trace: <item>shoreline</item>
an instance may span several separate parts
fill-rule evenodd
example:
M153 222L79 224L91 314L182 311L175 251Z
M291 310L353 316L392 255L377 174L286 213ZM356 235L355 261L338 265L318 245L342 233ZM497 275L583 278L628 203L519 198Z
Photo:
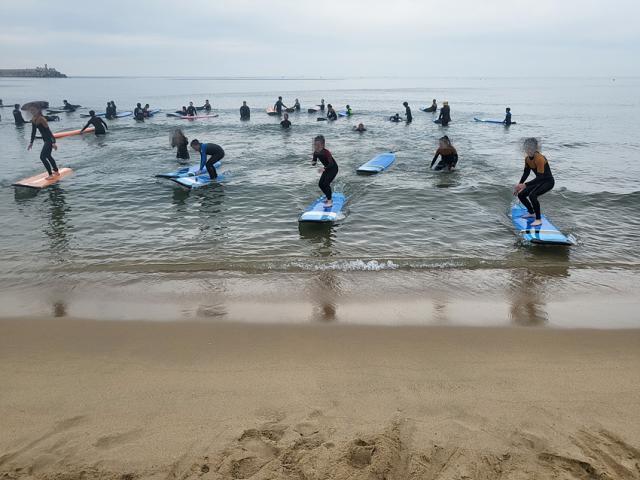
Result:
M0 444L0 478L63 478L76 475L86 478L229 478L276 479L303 478L369 479L550 478L640 478L640 426L629 419L640 417L640 330L570 330L527 328L382 327L343 325L252 325L181 322L99 322L58 318L0 320L0 417L4 421Z

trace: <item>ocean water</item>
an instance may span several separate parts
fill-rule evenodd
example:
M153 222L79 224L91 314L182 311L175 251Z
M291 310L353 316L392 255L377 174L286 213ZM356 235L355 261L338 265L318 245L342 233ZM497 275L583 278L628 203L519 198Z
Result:
M109 121L110 133L101 139L91 135L61 139L54 155L60 166L73 167L75 175L41 192L24 192L11 187L12 182L41 171L38 143L27 153L30 127L15 127L10 108L0 109L0 210L1 314L42 313L57 308L75 315L90 297L105 316L126 317L127 302L147 305L159 302L177 306L171 315L199 316L189 306L205 297L220 306L230 299L255 298L272 302L302 298L309 287L325 298L464 298L485 299L521 295L561 302L596 294L630 296L637 292L639 268L640 138L640 78L500 78L312 79L74 78L68 79L0 79L0 97L7 104L46 99L55 107L65 99L103 112L107 100L115 100L119 110L132 110L137 101L163 109L163 113L141 124L127 118ZM542 197L543 212L578 244L570 248L530 246L519 240L507 215L512 200L511 190L523 171L522 138L538 136L556 179L555 189ZM182 127L188 137L221 144L226 152L222 170L227 181L191 192L153 175L180 167L168 142L175 127ZM332 226L300 226L296 218L319 193L317 169L310 166L312 138L323 133L341 169L333 188L349 197L344 221ZM435 173L428 168L439 137L447 133L460 153L459 169L452 173ZM219 118L188 122L164 116L191 101L201 104L209 98ZM305 110L323 98L339 110L349 103L356 115L333 123L319 122ZM288 105L299 97L303 113L291 114L292 130L281 131L278 120L264 113L280 94ZM355 169L376 154L397 151L396 164L378 176L356 176ZM450 102L453 121L447 128L433 124L434 115L418 111L434 98ZM509 127L473 122L474 116L501 119L506 105L511 107L516 125ZM50 124L54 132L83 126L79 111ZM405 99L413 109L414 122L410 125L389 123L388 116L402 111ZM238 109L244 99L252 109L251 122L239 122ZM363 135L352 131L352 126L361 121L369 128Z

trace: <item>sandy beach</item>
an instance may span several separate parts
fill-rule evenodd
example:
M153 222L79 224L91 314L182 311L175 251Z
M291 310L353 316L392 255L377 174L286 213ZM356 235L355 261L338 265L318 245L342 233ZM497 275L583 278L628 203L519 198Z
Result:
M627 479L640 477L640 330L599 331L521 328L377 327L324 325L282 326L199 323L105 322L44 318L0 320L0 478L76 478L427 479Z

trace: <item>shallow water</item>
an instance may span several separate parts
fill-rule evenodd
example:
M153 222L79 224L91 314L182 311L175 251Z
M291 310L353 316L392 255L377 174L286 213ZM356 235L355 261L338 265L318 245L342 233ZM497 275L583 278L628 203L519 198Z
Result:
M347 79L285 80L279 79L73 78L64 80L0 79L0 96L6 104L46 98L55 107L64 99L103 111L106 100L114 99L120 110L129 110L139 101L170 112L192 100L198 105L210 99L219 118L188 123L161 115L140 125L129 118L109 122L111 131L104 139L90 135L61 139L55 157L60 165L73 168L76 175L40 193L17 191L10 183L41 170L37 145L27 153L30 128L13 126L10 108L0 109L0 217L1 288L6 305L16 298L68 298L79 288L107 295L127 285L141 299L148 291L199 292L204 278L216 282L248 276L253 289L264 275L283 287L270 296L286 298L291 279L300 274L310 281L320 272L370 272L340 287L344 293L355 294L364 289L382 294L403 284L401 292L417 296L453 281L450 295L505 296L511 283L490 281L495 272L507 279L534 268L537 281L544 283L548 271L565 273L550 276L554 295L588 294L592 291L629 293L629 287L637 283L640 216L637 212L640 140L640 79ZM556 188L542 199L543 210L561 230L576 237L577 245L571 248L533 247L520 243L506 214L512 201L511 190L522 171L521 139L527 136L539 136L556 179ZM169 181L155 179L153 175L179 167L169 143L170 131L177 126L183 127L188 137L221 144L226 152L222 170L229 174L225 183L188 192ZM299 226L296 216L319 194L317 169L310 167L311 139L323 133L341 169L334 187L349 196L346 219L333 227ZM293 130L281 132L277 120L263 113L279 94L289 103L298 96L304 109L324 98L341 109L348 102L357 115L331 124L316 121L316 115L292 114ZM460 153L459 171L439 174L427 168L441 134L449 134ZM397 151L397 162L386 172L377 176L357 176L354 169L375 155L390 150ZM453 121L447 129L432 123L433 115L418 111L433 98L450 101ZM475 123L472 117L499 118L508 104L518 124L511 127ZM401 110L404 99L413 107L414 124L392 124L387 117ZM54 131L79 128L83 124L78 112L50 125ZM252 121L241 124L237 111L243 99L252 107ZM358 122L364 122L370 131L360 135L350 130Z

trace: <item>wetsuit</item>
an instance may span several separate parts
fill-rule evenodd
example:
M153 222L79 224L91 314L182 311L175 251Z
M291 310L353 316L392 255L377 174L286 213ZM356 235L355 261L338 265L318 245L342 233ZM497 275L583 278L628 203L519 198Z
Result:
M203 106L203 110L207 112L210 112L212 110L212 106L208 103L207 103Z
M406 123L411 123L412 121L412 114L411 110L409 106L406 106L406 115L405 113L406 119Z
M438 120L442 125L443 126L447 126L450 121L451 121L450 112L450 108L447 104L441 108L440 113Z
M392 122L400 122L402 120L400 116L398 115L393 115L395 116L392 116L388 119Z
M82 131L86 130L91 124L95 127L94 131L95 135L103 135L107 133L105 129L109 130L107 124L101 118L97 116L93 116L88 120L87 124L83 127Z
M113 107L110 105L112 104L108 104L105 111L106 113L104 118L111 119L115 118L115 113Z
M331 182L334 180L338 172L338 166L330 151L325 148L318 152L314 152L313 156L312 165L316 165L318 160L324 165L324 170L318 183L319 187L326 197L327 200L332 200L332 195Z
M68 103L64 105L63 110L70 112L74 112L77 108L76 106L72 105L69 103Z
M280 100L279 100L274 104L274 108L277 113L280 114L282 113L282 109L284 106L283 102Z
M299 111L301 110L301 106L299 102L296 101L296 104L295 102L294 107L295 111Z
M332 108L332 110L327 112L327 119L330 120L337 120L337 113Z
M280 122L280 124L283 129L287 129L291 127L291 123L288 119Z
M525 164L524 171L519 183L524 183L533 169L536 177L531 181L526 183L525 189L517 195L519 200L527 209L530 214L534 214L538 221L541 217L541 212L538 197L551 190L555 186L555 181L550 169L547 159L540 152L535 152L533 157L525 157Z
M188 140L186 137L182 137L179 141L175 146L177 147L177 151L176 158L181 159L185 159L185 160L190 158L190 155L188 149Z
M44 142L44 144L40 154L40 158L49 175L52 175L52 171L58 172L58 168L55 161L52 156L53 145L56 141L44 116L32 121L32 130L30 143L33 144L37 132L38 130Z
M27 123L24 119L20 110L18 109L14 109L13 112L14 120L16 125L23 125Z
M440 155L443 159L436 165L435 170L442 170L446 168L450 170L455 167L458 161L458 155L456 149L452 146L448 146L444 147L439 147L436 151L430 166L431 169Z
M437 104L432 104L432 105L424 110L426 112L436 112L437 110Z
M197 115L197 111L196 107L192 106L189 106L186 111L187 116L195 116Z
M325 105L326 104L322 103L318 106L320 107L320 111L324 112L325 110Z
M133 113L135 120L142 121L144 121L144 111L142 107L136 107Z
M240 109L240 119L243 120L249 120L250 118L250 108L247 106L241 106Z
M222 147L216 144L210 143L212 144L201 144L201 148L200 152L201 156L200 170L206 169L208 172L211 179L215 179L217 176L217 171L213 165L224 157L225 153ZM208 160L206 156L210 156Z
M509 124L510 126L512 122L511 117L511 113L509 112L507 112L504 120L503 123L508 126Z

